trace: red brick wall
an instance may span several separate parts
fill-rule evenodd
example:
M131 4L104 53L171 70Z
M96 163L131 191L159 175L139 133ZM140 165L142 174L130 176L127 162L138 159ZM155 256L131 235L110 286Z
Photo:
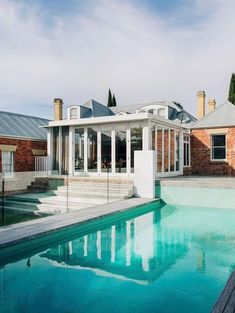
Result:
M0 138L0 145L4 144L5 145L16 145L17 147L16 151L14 154L14 168L15 172L30 171L34 171L34 167L35 157L32 153L32 149L45 150L47 149L47 143L44 141L40 141L22 140L16 139ZM1 151L0 152L0 173L2 172L2 168Z
M198 129L192 130L191 145L191 156L192 172L193 174L208 175L214 174L221 175L219 174L231 175L235 175L235 128L222 128L218 129ZM219 134L226 133L227 149L227 162L210 161L211 141L211 134Z

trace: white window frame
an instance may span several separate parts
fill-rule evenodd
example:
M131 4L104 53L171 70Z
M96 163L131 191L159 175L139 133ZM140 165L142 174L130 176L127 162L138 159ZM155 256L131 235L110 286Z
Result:
M183 137L183 166L184 168L188 168L191 167L191 139L189 134L185 134L184 132ZM185 160L184 149L184 145L186 144L188 148L187 149L188 156L189 162L189 164L185 165L184 160ZM189 140L185 140L185 137L189 138L187 139ZM187 157L186 155L186 159L187 161Z
M211 134L210 139L210 148L211 146L210 153L210 161L213 162L226 162L227 160L227 137L226 133L213 133L215 134ZM213 142L213 136L225 136L225 146L214 146L217 147L221 148L224 147L225 149L225 159L214 159L213 156L213 147L214 149Z
M12 151L3 151L1 152L2 164L2 173L4 176L8 176L9 177L13 176L14 170L14 152ZM10 155L10 159L11 161L7 164L4 163L4 160L7 158L4 158L4 154L8 154ZM10 166L10 171L5 171L4 168L6 166L10 165L8 166Z

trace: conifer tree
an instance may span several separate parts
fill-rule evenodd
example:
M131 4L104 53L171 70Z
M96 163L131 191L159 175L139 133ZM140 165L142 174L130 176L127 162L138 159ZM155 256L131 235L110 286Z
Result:
M108 95L108 101L107 105L108 107L112 107L113 106L113 102L111 90L109 88Z
M230 79L229 95L228 100L235 105L235 73L232 73L231 80Z
M117 106L116 101L115 95L113 93L112 101L112 105L113 107Z

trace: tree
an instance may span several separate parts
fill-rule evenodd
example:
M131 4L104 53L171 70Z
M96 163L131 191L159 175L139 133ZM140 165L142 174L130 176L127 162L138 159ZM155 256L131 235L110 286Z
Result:
M228 100L235 105L235 73L232 73L231 80L230 79L229 95Z
M115 95L113 93L112 104L113 108L115 106L117 106L116 101Z
M108 101L107 105L108 107L112 107L113 105L113 100L111 91L109 88L108 97Z

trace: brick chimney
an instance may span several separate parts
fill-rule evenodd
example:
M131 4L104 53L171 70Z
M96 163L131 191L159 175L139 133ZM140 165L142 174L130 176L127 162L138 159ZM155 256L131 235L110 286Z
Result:
M199 119L205 116L205 100L206 96L205 91L198 91L197 94L197 118Z
M63 118L63 100L58 98L54 99L54 119L55 121L62 120Z
M216 106L216 100L214 99L209 99L208 102L208 111L210 112L214 110L215 110Z

